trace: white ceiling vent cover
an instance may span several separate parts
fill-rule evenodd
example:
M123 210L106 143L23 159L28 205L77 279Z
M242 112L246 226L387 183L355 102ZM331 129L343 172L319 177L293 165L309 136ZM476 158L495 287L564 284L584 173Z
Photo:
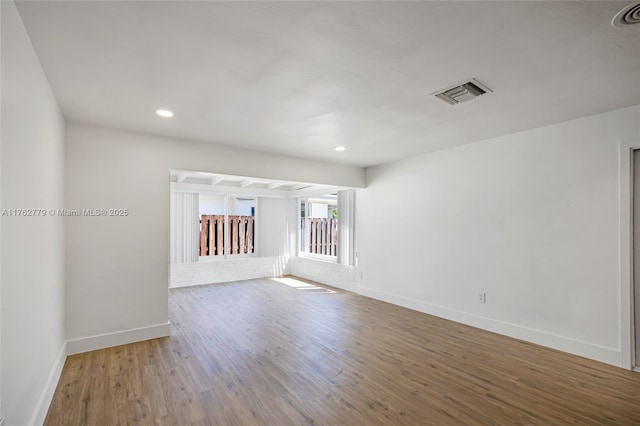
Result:
M624 8L615 15L611 22L612 26L619 28L623 28L629 25L636 24L640 23L640 2L636 2L631 4Z
M491 90L473 78L464 82L440 91L431 94L452 105L454 105L471 100L488 92L491 92Z

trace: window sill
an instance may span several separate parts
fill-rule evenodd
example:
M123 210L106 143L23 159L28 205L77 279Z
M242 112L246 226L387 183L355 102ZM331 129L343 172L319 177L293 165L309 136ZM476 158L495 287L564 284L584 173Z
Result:
M310 260L319 261L326 263L338 264L337 263L337 256L322 255L307 253L302 252L298 254L298 257Z
M257 258L256 254L238 254L234 255L229 255L207 256L199 256L198 262L202 263L211 262L220 262L229 260L246 259Z

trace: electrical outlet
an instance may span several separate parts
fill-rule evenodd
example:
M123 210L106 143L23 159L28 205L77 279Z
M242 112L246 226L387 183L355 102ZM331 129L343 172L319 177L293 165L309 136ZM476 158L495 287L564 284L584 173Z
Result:
M481 303L486 303L486 292L479 292L478 295L478 302Z
M360 271L360 279L364 279L364 272L362 271Z

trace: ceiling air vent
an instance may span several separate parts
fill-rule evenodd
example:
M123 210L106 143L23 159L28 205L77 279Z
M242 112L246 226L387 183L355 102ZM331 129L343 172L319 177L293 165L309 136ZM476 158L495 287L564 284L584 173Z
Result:
M615 15L611 22L612 26L619 28L625 27L629 25L636 24L640 23L640 2L636 2L631 4L624 8Z
M438 98L452 105L468 101L491 91L491 90L474 79L470 79L470 80L432 94Z

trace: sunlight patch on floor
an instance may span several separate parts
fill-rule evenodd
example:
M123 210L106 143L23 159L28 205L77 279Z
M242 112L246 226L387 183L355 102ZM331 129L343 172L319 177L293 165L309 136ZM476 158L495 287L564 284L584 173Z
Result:
M271 278L272 281L289 286L298 290L304 290L309 292L328 293L335 293L335 291L306 282L294 278L284 277L278 278Z

